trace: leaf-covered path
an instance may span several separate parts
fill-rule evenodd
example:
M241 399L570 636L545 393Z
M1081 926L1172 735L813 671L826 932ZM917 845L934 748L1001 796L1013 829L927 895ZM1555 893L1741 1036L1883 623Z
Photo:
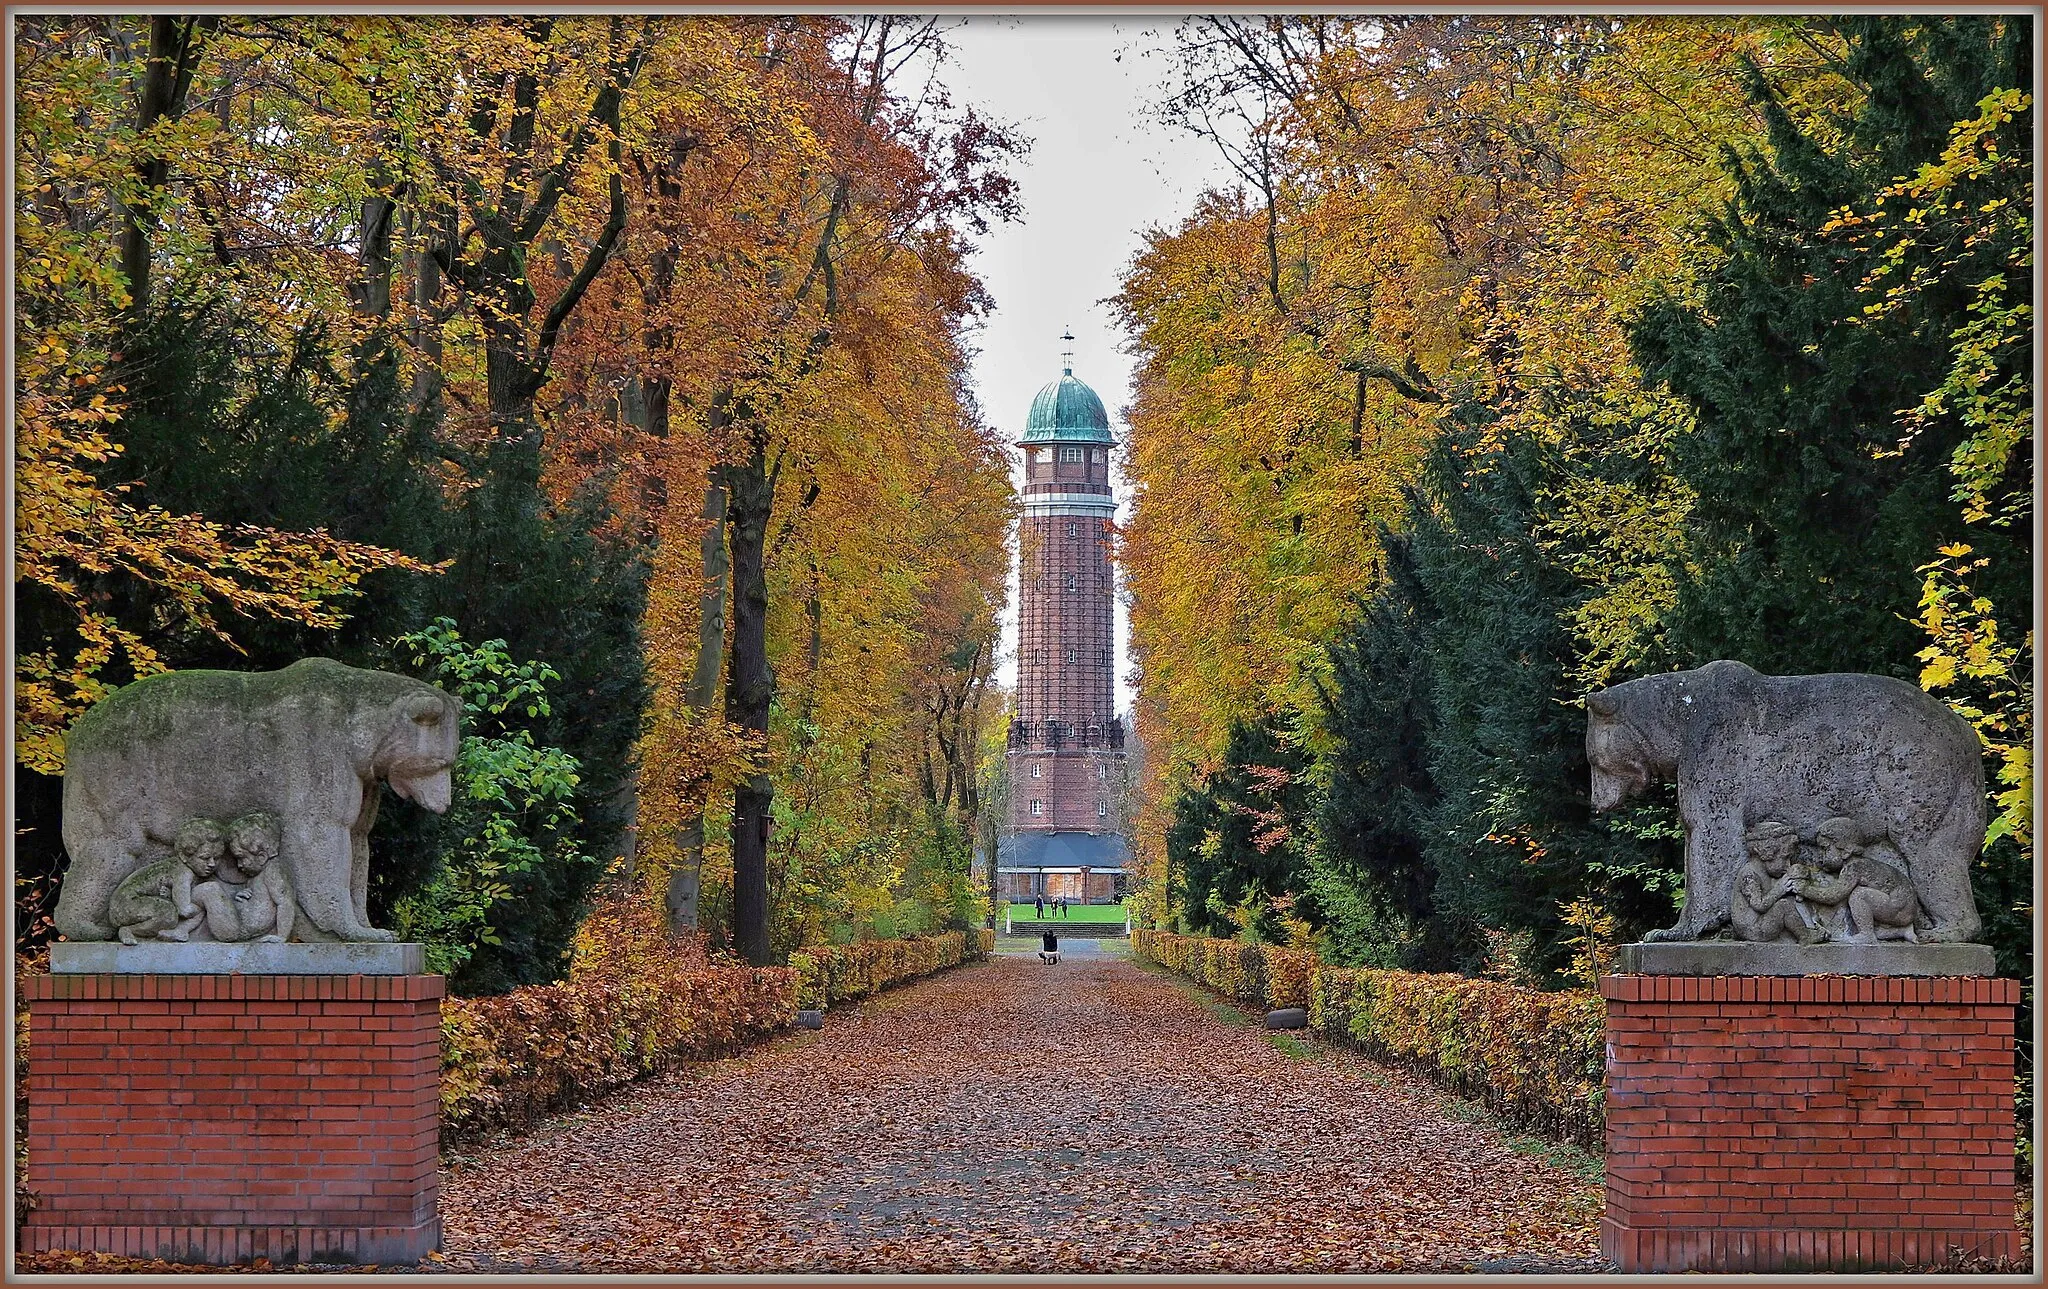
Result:
M1598 1180L1509 1141L1425 1085L1309 1040L1272 1037L1187 986L1111 955L1085 955L1046 968L1033 957L997 957L829 1015L824 1031L785 1038L730 1060L651 1081L605 1106L557 1120L526 1138L468 1154L445 1177L443 1205L448 1269L619 1272L1439 1271L1597 1269Z

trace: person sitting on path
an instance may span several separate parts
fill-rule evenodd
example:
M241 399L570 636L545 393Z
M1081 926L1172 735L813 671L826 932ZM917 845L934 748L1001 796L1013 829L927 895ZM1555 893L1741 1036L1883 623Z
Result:
M1049 965L1059 962L1058 941L1056 934L1049 929L1041 933L1042 947L1039 954L1041 961Z

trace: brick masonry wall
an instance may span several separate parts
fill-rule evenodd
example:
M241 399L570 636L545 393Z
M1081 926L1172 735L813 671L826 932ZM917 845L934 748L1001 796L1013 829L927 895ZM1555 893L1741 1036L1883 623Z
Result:
M1072 513L1033 514L1028 509L1020 524L1018 719L1030 723L1031 741L1009 754L1010 792L1007 823L1012 830L1114 832L1124 827L1119 809L1126 765L1123 753L1079 748L1070 742L1055 751L1043 734L1044 722L1059 722L1076 732L1108 726L1114 718L1115 686L1113 533L1102 517ZM1100 444L1086 444L1083 462L1059 462L1058 443L1025 446L1027 465L1026 503L1049 495L1091 494L1110 500L1108 453ZM1034 799L1042 804L1040 814L1030 812Z
M1074 725L1107 724L1114 715L1113 578L1109 539L1100 520L1071 515L1025 516L1020 525L1021 562L1019 616L1019 717L1033 723L1052 720Z
M19 982L30 1013L28 1187L38 1198L20 1235L26 1250L73 1249L221 1264L264 1257L280 1265L298 1261L410 1262L439 1246L438 1185L441 976L43 975Z
M1615 976L1601 981L1607 1001L1607 1197L1601 1247L1625 1272L1853 1270L1934 1263L1953 1246L1990 1256L2018 1255L2014 1210L2013 1036L2018 982L1980 978Z
M1017 829L1099 832L1118 831L1123 825L1119 805L1127 763L1122 753L1020 751L1009 754L1010 796L1008 807L1010 826ZM1042 802L1043 812L1035 817L1029 808L1033 799ZM1109 814L1099 812L1098 803L1107 803ZM1033 778L1033 766L1040 772Z

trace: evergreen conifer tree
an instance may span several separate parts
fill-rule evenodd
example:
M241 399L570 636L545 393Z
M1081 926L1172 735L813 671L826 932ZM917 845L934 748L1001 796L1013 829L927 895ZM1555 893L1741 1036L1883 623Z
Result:
M1437 794L1428 767L1433 714L1429 652L1436 613L1417 574L1407 537L1382 532L1388 578L1331 647L1332 683L1323 696L1323 731L1331 743L1317 814L1310 883L1325 921L1321 931L1332 956L1345 963L1447 971L1469 956L1469 938L1436 914L1436 874L1424 840Z
M1230 937L1245 932L1269 941L1278 935L1273 901L1307 894L1305 851L1309 805L1306 755L1286 737L1281 716L1234 723L1222 768L1178 799L1165 841L1169 862L1183 883L1177 893L1183 923L1190 932Z
M1670 468L1698 494L1669 638L1682 666L1733 657L1767 672L1874 671L1909 678L1915 674L1917 570L1955 521L1944 464L1955 447L1954 433L1923 433L1899 453L1900 413L1939 383L1966 284L1931 294L1910 317L1866 320L1858 290L1874 261L1826 229L1844 208L1867 209L1878 190L1940 154L1949 124L1970 117L1985 93L2026 79L2027 23L2007 17L1867 18L1841 20L1852 51L1844 72L1866 92L1847 123L1794 120L1761 75L1751 76L1751 94L1769 123L1770 153L1726 157L1738 183L1729 207L1707 230L1722 261L1704 276L1698 304L1667 300L1643 312L1631 336L1646 373L1694 405L1697 427L1671 441Z

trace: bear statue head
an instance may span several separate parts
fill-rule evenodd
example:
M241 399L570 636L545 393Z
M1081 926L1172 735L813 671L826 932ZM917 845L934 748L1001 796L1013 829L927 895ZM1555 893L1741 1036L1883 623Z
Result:
M1624 704L1613 689L1588 694L1585 700L1588 717L1586 749L1591 771L1591 803L1596 812L1612 809L1644 790L1653 779L1655 758L1643 736L1623 717Z
M416 682L391 704L387 727L373 766L399 796L437 813L446 812L452 800L452 770L457 754L461 703L437 687Z

